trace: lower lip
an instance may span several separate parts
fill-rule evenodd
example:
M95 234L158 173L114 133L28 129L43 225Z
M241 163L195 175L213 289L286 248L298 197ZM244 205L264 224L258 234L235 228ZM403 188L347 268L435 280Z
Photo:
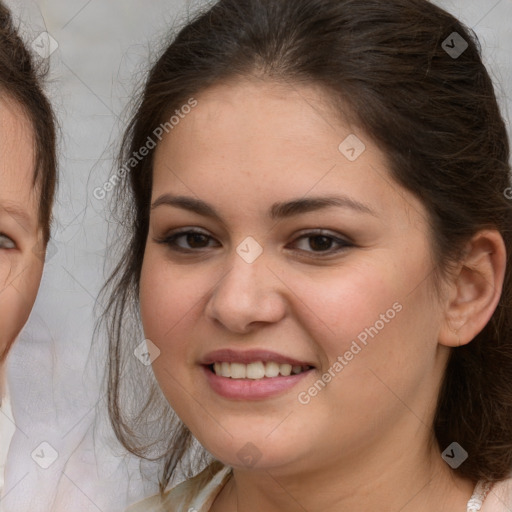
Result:
M280 376L272 378L252 379L234 379L217 375L207 367L203 366L203 370L212 389L218 394L226 398L245 400L259 400L264 399L278 395L292 388L314 370L311 369L296 375L284 376Z

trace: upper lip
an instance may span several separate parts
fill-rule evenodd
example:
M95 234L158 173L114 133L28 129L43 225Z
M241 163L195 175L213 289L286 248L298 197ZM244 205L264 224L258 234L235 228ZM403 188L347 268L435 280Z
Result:
M272 351L255 349L243 351L237 351L230 349L220 349L207 354L201 359L200 364L205 365L210 365L217 362L224 362L248 364L254 362L260 361L265 362L274 362L280 364L290 364L293 366L315 366L307 361L301 361Z

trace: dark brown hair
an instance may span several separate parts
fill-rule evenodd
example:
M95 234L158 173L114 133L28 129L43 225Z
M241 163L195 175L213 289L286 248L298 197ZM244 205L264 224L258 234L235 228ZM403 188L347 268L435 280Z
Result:
M57 181L56 134L56 123L52 108L42 88L42 83L48 72L48 61L43 60L36 62L20 36L18 28L15 24L8 8L0 0L0 90L18 103L25 112L33 128L35 143L35 154L33 182L33 186L38 188L39 196L38 220L43 232L43 242L46 247L50 237L52 214L52 207Z
M251 75L296 85L313 84L321 86L340 108L332 111L355 123L385 152L393 179L421 200L429 214L434 262L433 283L448 275L471 237L482 228L495 228L502 234L507 250L507 267L501 299L488 325L467 345L452 349L436 411L433 428L441 450L456 440L470 455L456 471L472 480L502 480L510 474L512 463L512 280L510 260L512 253L512 204L503 194L510 185L509 142L489 75L482 62L477 37L450 14L424 0L221 0L183 27L153 66L122 143L119 163L122 167L166 116L199 92L219 82ZM107 321L110 349L108 384L109 414L117 437L128 450L140 456L162 460L162 492L180 464L189 475L193 467L186 461L192 435L171 410L151 373L132 356L136 344L143 340L138 305L139 281L148 227L154 150L130 171L130 175L117 189L116 211L126 231L120 261L101 293L110 293L103 321ZM453 31L469 45L460 55L449 54L444 40L453 48Z

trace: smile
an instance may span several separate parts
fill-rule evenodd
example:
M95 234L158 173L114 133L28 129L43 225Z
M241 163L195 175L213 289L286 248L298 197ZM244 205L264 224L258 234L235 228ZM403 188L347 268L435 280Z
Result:
M286 363L282 364L272 361L265 362L261 361L256 361L247 364L235 362L219 362L209 365L210 370L214 372L217 376L235 379L245 379L258 380L266 378L275 378L280 376L285 377L292 375L297 375L312 368L308 365L294 365Z

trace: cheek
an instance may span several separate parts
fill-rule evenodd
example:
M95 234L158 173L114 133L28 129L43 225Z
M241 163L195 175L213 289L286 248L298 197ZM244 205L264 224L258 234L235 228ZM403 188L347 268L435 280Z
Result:
M156 251L147 248L141 270L139 299L141 319L145 338L151 340L160 351L159 356L152 362L152 370L164 395L173 408L180 411L190 408L189 397L182 389L192 389L192 385L188 382L188 342L194 335L193 331L197 323L194 314L202 308L200 299L204 288L204 279L198 276L199 272L184 272L180 266L170 263Z
M0 343L1 359L5 358L10 347L27 321L36 298L42 274L42 264L38 261L33 261L25 267L25 271L20 271L18 267L23 268L23 265L15 265L3 258L0 262L0 324L2 327L0 331Z
M434 389L434 383L428 380L436 374L437 365L436 358L438 320L426 282L411 290L412 278L388 275L379 281L377 275L368 274L364 277L344 280L344 290L329 289L330 296L325 295L323 304L324 318L329 318L331 331L329 337L324 339L324 348L327 354L329 363L328 369L337 376L325 396L327 404L328 393L332 393L329 398L341 400L357 419L356 423L375 413L382 417L386 415L386 408L394 406L398 412L403 406L390 389L405 402L412 404L422 394L421 385L427 383L424 389Z
M306 278L286 271L281 277L292 289L297 298L295 316L320 347L325 356L327 367L331 366L338 357L346 355L350 366L360 370L364 368L381 369L387 373L391 367L408 367L421 365L424 358L433 358L435 354L437 328L439 323L427 282L428 268L427 262L420 257L402 262L384 257L374 258L370 262L337 269L325 274L317 273Z
M366 328L378 321L381 314L385 314L401 296L400 290L388 268L387 275L380 266L360 265L353 265L324 272L320 272L310 275L288 273L280 277L292 289L295 297L294 302L297 306L296 317L301 319L308 330L316 332L317 339L330 340L328 350L339 352L347 344ZM392 310L389 314L394 316Z
M22 302L21 298L13 287L9 286L1 290L0 299L0 324L2 327L0 331L0 345L1 359L3 360L7 353L11 345L21 329L24 323L24 316L22 309Z
M151 339L162 351L170 344L177 345L181 338L178 333L183 332L184 326L188 325L189 319L193 314L195 308L200 307L198 303L207 290L204 279L199 272L184 272L180 266L169 262L156 251L152 249L147 249L145 255L141 271L140 286L140 304L141 318L146 338Z

